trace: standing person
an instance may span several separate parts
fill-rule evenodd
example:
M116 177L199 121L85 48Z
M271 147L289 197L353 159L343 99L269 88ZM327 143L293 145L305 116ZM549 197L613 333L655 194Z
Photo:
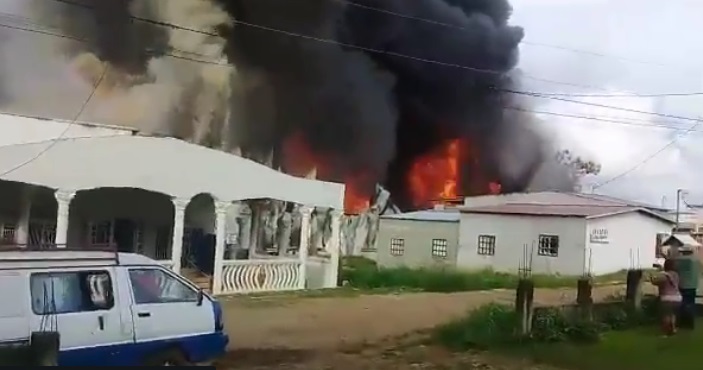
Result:
M660 274L656 274L650 278L651 282L658 287L659 295L661 321L662 329L665 335L669 336L675 334L677 329L677 320L676 316L682 301L679 284L679 277L675 269L675 261L672 259L667 259L664 263L663 270Z
M679 313L679 321L682 329L693 329L695 322L695 303L701 270L699 260L691 247L683 246L679 248L679 252L675 258L675 268L680 280L680 293L682 297L682 302Z

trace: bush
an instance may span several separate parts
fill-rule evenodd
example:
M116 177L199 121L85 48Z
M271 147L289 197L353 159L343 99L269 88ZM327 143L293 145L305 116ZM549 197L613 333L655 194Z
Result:
M515 338L513 334L517 321L517 316L515 312L510 306L492 303L483 306L469 313L463 318L438 327L435 333L435 338L441 343L448 347L456 349L463 349L473 347L477 347L484 348L507 343Z
M388 268L378 267L374 261L363 257L345 257L342 261L341 279L345 284L358 289L403 289L433 292L452 292L515 288L519 279L517 275L495 272L490 270L472 271L463 271L451 268L410 268L406 267ZM559 287L576 286L576 277L546 276L533 276L537 287Z
M569 342L590 343L598 341L603 333L610 330L621 330L651 323L656 317L656 311L652 311L656 304L656 298L646 296L643 300L642 311L630 315L622 302L594 306L593 320L585 320L574 306L539 308L535 309L530 336L526 338L515 335L519 317L511 306L492 303L470 312L464 317L439 327L435 331L435 339L449 348L457 349L497 347L528 341L541 342Z

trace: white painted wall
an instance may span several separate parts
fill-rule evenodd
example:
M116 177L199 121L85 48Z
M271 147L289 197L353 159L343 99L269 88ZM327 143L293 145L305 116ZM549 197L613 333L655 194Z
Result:
M591 265L590 269L593 274L598 275L611 273L632 267L645 268L651 268L655 261L656 233L669 233L672 227L671 223L637 212L623 214L601 218L587 220L587 264ZM608 234L607 244L591 241L590 234L597 229L606 229Z
M111 126L79 123L72 124L68 121L51 120L4 114L0 114L0 142L0 146L18 144L33 143L52 140L59 137L68 138L74 138L97 137L121 135L132 135L134 131L130 129L120 128Z
M565 217L477 214L463 213L461 217L457 267L468 269L481 269L490 268L497 271L516 272L523 255L524 244L531 250L534 242L533 273L579 275L584 272L584 259L586 227L586 219ZM559 235L559 253L558 257L537 256L537 242L540 234ZM494 235L496 238L495 255L490 257L477 254L479 235Z

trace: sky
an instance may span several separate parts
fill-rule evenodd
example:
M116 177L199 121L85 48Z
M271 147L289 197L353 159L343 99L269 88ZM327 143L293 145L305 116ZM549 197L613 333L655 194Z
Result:
M520 68L525 77L522 89L545 93L590 94L649 94L703 92L703 42L698 41L703 32L700 16L703 12L703 0L512 0L514 11L511 23L525 27L526 38L521 48ZM545 128L560 148L569 149L602 165L601 174L584 178L584 190L595 187L595 192L674 207L677 188L687 190L685 200L690 203L703 202L703 172L698 170L703 160L703 123L686 133L696 122L654 116L546 99L532 99L533 109L538 111L585 116L593 116L632 123L626 124L541 115ZM693 118L703 117L703 95L683 97L630 97L624 98L562 97L571 100ZM543 46L542 43L607 55L603 57ZM571 86L536 81L529 77L545 79L583 86ZM677 138L676 141L658 155L632 170L636 166ZM629 171L626 175L599 187L602 183Z

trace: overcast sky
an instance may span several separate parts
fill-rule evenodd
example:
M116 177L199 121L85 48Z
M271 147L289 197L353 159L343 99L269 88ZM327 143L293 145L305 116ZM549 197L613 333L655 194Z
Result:
M524 88L531 91L579 94L628 93L649 94L703 91L703 42L699 42L703 31L700 16L703 12L703 0L512 0L514 8L513 23L526 29L526 43L522 46L520 67L525 75L587 86L577 87L541 82L525 78ZM598 184L631 169L679 136L676 143L629 174L597 189L598 192L661 204L664 196L668 206L674 207L676 188L687 188L689 202L703 201L703 151L703 123L693 130L701 131L682 135L696 123L551 100L535 99L535 110L578 115L608 117L634 123L630 125L542 115L546 125L561 147L568 148L603 164L601 175L585 180L589 184ZM600 104L695 118L703 116L703 96L655 98L564 98ZM600 57L536 45L548 44L606 54L613 57ZM663 128L656 125L676 126L679 130Z

